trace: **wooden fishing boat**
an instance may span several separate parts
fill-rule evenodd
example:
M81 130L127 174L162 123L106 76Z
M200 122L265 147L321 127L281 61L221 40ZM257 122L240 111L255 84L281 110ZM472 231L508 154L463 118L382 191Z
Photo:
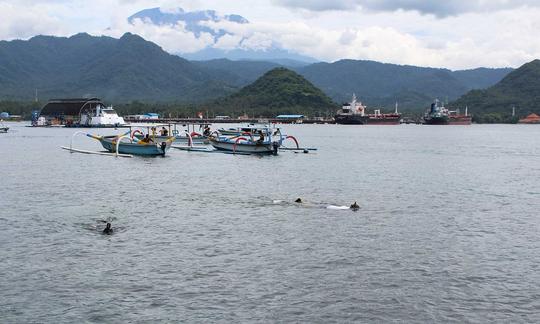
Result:
M222 128L218 129L219 134L225 136L233 136L250 135L248 134L253 135L257 134L259 130L269 129L269 126L265 125L261 125L251 124L243 127L230 128L226 128L228 129Z
M120 136L115 135L109 136L98 136L91 134L85 134L89 137L98 140L105 149L113 153L118 150L118 153L148 156L152 156L165 155L166 152L170 147L174 137L170 137L163 141L159 142L153 142L145 143L140 140L127 137L127 134Z
M231 136L223 135L221 130L213 132L208 138L210 143L215 149L225 151L236 153L261 154L271 154L276 155L284 139L289 138L284 136L279 129L275 129L269 126L251 126L237 129L247 131L235 136Z
M240 137L232 138L225 136L217 136L215 137L209 137L210 144L217 150L229 151L233 152L255 154L272 154L277 155L278 150L281 145L279 141L266 140L262 142L255 141L244 137Z
M177 135L173 136L173 142L183 144L190 144L190 142L193 144L208 144L209 142L208 137L199 134L195 134L191 133L190 136L186 135ZM167 136L155 135L150 137L156 142L161 142L165 141L171 137ZM136 130L132 134L132 138L135 138L139 140L143 139L144 137L143 133Z

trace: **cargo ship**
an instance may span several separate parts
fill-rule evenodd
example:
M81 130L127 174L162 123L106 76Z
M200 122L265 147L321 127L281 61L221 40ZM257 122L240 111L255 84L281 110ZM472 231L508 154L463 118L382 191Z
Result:
M468 115L468 108L465 109L465 114L460 114L459 110L451 111L446 108L436 99L434 103L432 103L430 109L425 113L424 118L424 124L431 125L470 125L472 122L472 116Z
M340 110L339 109L334 117L336 124L355 125L396 125L400 124L401 115L397 111L397 103L396 106L396 112L388 114L381 113L380 109L375 110L373 114L366 114L367 107L360 102L358 102L356 97L353 93L352 101L349 103L345 103Z

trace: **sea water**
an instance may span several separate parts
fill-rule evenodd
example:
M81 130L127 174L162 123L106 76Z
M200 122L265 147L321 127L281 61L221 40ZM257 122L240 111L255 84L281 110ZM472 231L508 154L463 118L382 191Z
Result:
M90 322L299 322L320 323L343 322L540 322L540 126L512 125L431 126L421 125L381 126L281 125L283 132L298 137L301 146L319 148L307 154L285 151L276 156L259 157L170 150L165 158L120 158L72 153L59 149L69 144L74 129L26 128L23 123L10 123L10 132L0 136L0 323L52 322L57 323ZM76 135L73 147L91 150L103 150L97 141ZM101 235L106 222L111 222L115 235ZM112 129L87 130L95 134L121 133ZM356 201L362 207L356 212L343 208ZM304 203L293 203L299 197Z

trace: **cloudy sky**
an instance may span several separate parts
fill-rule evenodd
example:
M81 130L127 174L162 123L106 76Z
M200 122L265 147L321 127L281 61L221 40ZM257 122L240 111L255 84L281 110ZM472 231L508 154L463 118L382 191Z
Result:
M144 0L0 0L0 40L27 39L38 34L69 36L79 32L117 37L126 32L133 32L157 43L171 53L190 53L211 46L223 49L244 48L263 50L275 43L288 50L329 62L344 58L377 60L382 62L457 69L480 67L517 67L540 56L540 0L331 0L246 0L224 1L196 0L189 1L177 0L150 1ZM200 10L213 9L222 14L240 14L251 22L246 25L223 22L208 24L213 28L222 28L234 33L215 42L208 34L197 38L180 24L174 25L158 26L142 21L129 25L125 19L141 9L157 7L172 11L179 6L187 10Z

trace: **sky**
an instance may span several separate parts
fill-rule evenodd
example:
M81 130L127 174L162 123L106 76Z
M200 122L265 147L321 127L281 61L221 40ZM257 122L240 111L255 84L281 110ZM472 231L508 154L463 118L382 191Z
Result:
M47 0L0 0L0 40L27 39L36 35L70 36L80 32L118 37L127 32L135 33L159 45L170 53L192 53L210 46L226 50L237 48L264 50L276 43L286 50L328 62L344 59L374 60L379 62L459 69L482 67L516 67L540 57L540 0L457 0L435 1L407 0L314 0L310 1L292 0L237 0L233 1L185 0L150 1L146 0ZM207 24L213 29L225 29L232 33L216 42L208 33L197 37L185 29L182 24L157 26L143 20L130 25L125 19L140 10L159 6L164 11L173 11L182 8L186 10L215 10L222 14L239 14L251 22L245 25L222 21Z

